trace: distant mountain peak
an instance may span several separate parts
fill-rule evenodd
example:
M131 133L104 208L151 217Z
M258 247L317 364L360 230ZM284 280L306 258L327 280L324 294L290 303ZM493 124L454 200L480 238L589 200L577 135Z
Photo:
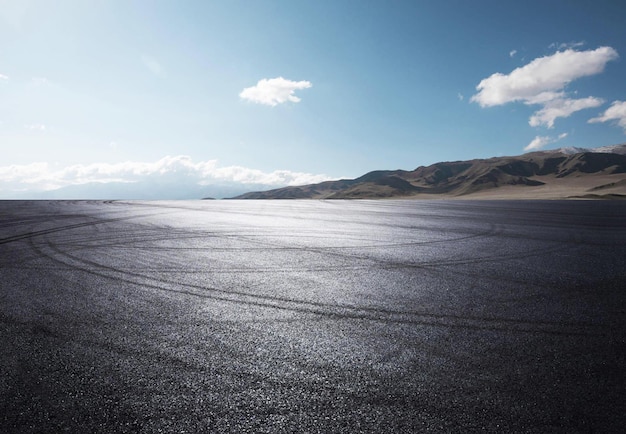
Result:
M553 150L544 150L538 152L561 153L567 155L571 155L579 153L585 153L589 152L596 153L612 153L626 155L626 143L614 145L604 146L593 148L569 147L563 147Z

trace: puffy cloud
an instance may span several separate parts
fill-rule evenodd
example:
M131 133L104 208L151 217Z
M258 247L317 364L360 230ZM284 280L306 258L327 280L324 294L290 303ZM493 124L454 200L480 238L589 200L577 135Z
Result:
M511 58L515 56L517 52L517 50L513 49L515 50L511 50L509 53L509 55Z
M600 47L595 50L577 51L570 49L558 52L552 55L535 59L528 64L515 69L509 74L495 73L480 82L476 88L479 92L472 97L471 101L476 102L482 107L496 106L516 101L522 101L534 104L537 98L542 95L558 94L569 83L579 78L597 74L603 71L607 62L618 58L618 54L612 47Z
M528 105L543 105L542 109L533 114L529 121L531 126L543 125L553 127L555 119L569 116L576 111L599 106L604 102L600 99L593 97L578 99L568 98L564 90L567 85L578 78L594 75L602 72L609 61L617 59L618 55L617 51L610 47L600 47L594 50L576 51L570 48L552 55L538 58L525 65L514 70L510 74L495 73L481 81L476 88L479 92L471 97L471 102L476 102L482 107L498 106L512 102L522 102ZM569 43L568 47L579 45L581 43Z
M49 167L47 163L32 163L27 165L20 165L0 166L0 181L5 183L10 182L15 182L28 184L39 182L41 175L49 170Z
M256 103L273 106L290 101L296 103L302 99L294 95L295 90L304 89L312 87L312 83L308 81L293 81L280 77L269 79L262 79L254 86L243 89L239 94L240 98Z
M152 182L156 184L207 185L222 183L276 186L300 185L320 182L333 179L325 175L279 170L269 172L238 166L219 167L216 160L194 162L189 156L167 156L155 162L132 162L81 164L58 168L53 168L47 163L35 163L23 165L0 166L0 184L5 193L8 191L51 190L67 186L94 183L123 182L127 183Z
M604 100L594 97L590 97L579 99L565 99L556 97L554 99L546 101L543 108L533 114L528 122L532 127L543 125L551 129L554 125L554 121L558 118L564 118L569 116L573 113L584 109L597 107L603 104Z
M593 118L588 121L590 123L594 123L605 122L614 120L619 126L623 128L626 134L626 101L614 101L608 109L604 113L597 117Z
M561 133L558 137L542 136L537 136L523 149L526 151L533 151L541 149L548 145L556 142L566 137L567 137L567 133Z
M215 168L211 175L214 179L223 180L245 184L256 184L273 185L277 186L282 185L302 185L323 182L332 179L325 175L316 175L299 172L294 172L286 170L278 170L267 173L256 169L252 169L239 166L230 166L222 168Z

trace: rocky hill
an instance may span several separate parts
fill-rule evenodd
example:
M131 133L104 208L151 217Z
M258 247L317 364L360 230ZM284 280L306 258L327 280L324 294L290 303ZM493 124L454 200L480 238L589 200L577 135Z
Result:
M347 199L370 198L433 198L444 197L501 199L506 198L544 199L585 197L590 198L626 198L626 144L591 149L577 148L562 148L557 150L533 152L518 156L438 163L428 166L421 166L412 171L398 170L382 170L370 172L358 178L324 182L317 184L288 187L265 191L246 193L235 199Z

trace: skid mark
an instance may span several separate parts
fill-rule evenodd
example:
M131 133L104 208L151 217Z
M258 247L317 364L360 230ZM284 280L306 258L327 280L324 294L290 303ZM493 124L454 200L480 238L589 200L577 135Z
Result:
M564 335L604 335L602 328L594 324L582 323L520 320L508 318L443 314L436 314L428 312L394 310L373 307L317 302L291 298L257 294L243 291L176 282L171 280L108 266L62 250L57 244L48 240L41 244L36 244L31 238L31 244L33 248L56 262L80 271L127 285L137 286L143 289L149 289L224 302L297 313L312 314L332 319L363 320L468 329ZM539 248L535 253L546 251Z

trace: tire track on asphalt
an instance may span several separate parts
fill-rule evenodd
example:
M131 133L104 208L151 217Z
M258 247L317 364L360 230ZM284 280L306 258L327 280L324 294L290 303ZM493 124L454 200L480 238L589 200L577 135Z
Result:
M0 239L0 245L31 238L33 237L50 234L52 233L70 230L94 225L104 222L102 221L96 221L94 222L87 222L46 229L35 231L28 232Z
M502 255L498 254L469 259L458 259L445 261L415 262L400 262L387 259L382 259L369 255L359 255L341 252L342 250L361 249L363 246L335 246L319 248L311 247L285 247L280 243L259 240L255 237L241 236L211 232L201 235L195 235L184 238L225 238L231 240L244 241L261 245L257 248L209 247L196 248L192 247L173 248L174 251L197 250L228 251L305 251L375 263L378 268L387 270L413 268L440 274L444 272L462 276L475 277L503 283L500 277L447 268L445 271L439 268L463 265L475 265L530 258L538 254L553 254L565 251L579 246L583 243L577 233L571 232L568 240L550 241L558 244L551 248L540 247L534 250L526 250L521 254ZM259 268L260 267L230 268L223 270L212 270L212 274L221 273L291 273L295 271L316 272L329 272L351 270L355 271L371 269L371 265L343 265L312 267L305 269L282 266ZM505 233L507 226L490 224L489 230L463 237L422 242L382 244L378 247L385 247L428 245L435 243L466 241L471 239L498 236L509 238L530 239L516 234ZM189 231L177 229L173 235L154 237L146 239L144 234L138 237L138 243L168 240L180 241L182 235L189 234ZM160 267L158 268L143 268L144 271L185 274L205 273L207 269L196 270ZM115 246L119 249L137 249L137 246L128 247L123 244L123 240L112 243L99 243L97 247L108 246ZM534 285L525 280L507 278L505 282L525 285ZM68 243L64 245L89 248L96 247L92 244ZM152 278L144 274L135 273L136 276L143 278ZM129 237L125 234L120 239L130 242ZM167 250L168 248L153 247L158 250ZM168 283L175 283L170 280L161 279ZM141 246L142 251L151 247ZM374 249L375 245L364 247ZM544 282L543 287L551 287ZM158 234L164 232L159 229ZM545 241L545 239L531 239Z
M594 335L601 336L605 333L589 331L590 327L599 330L596 324L524 320L508 318L468 316L445 314L435 314L427 312L403 311L342 304L333 304L257 294L252 294L247 292L192 284L183 284L169 280L126 271L85 259L61 250L54 242L45 238L45 247L36 244L31 236L31 246L41 254L56 262L89 274L122 283L155 290L200 298L290 312L317 315L332 319L341 319L364 320L466 329L548 334L572 336L579 335L587 336ZM44 251L47 246L53 253Z
M223 209L212 207L187 207L179 205L166 204L157 202L134 202L114 201L111 205L134 207L143 207L162 208L188 212L192 211L196 212L218 214L224 214L229 216L236 215L251 217L280 218L288 218L293 221L301 220L306 222L317 221L336 224L342 224L347 223L360 225L373 226L372 219L366 219L361 213L358 220L337 220L337 215L330 217L319 217L320 210L306 216L294 214L289 215L276 211L268 213L266 208L262 213L246 211L242 211L237 208L231 208ZM388 215L394 219L394 223L377 221L374 226L386 227L397 229L419 230L422 229L433 229L430 227L426 227L419 225L398 223L403 219L427 219L430 221L448 221L453 220L458 221L458 216L454 215L449 216L443 215L437 215L430 213L423 214L414 212L408 212L400 215L396 213L388 213ZM463 219L464 222L473 222L486 223L483 219L476 217L470 215ZM319 201L304 200L300 203L315 203ZM287 201L278 201L279 205L284 205L288 203ZM348 203L356 205L356 201L344 201L344 203ZM416 211L416 209L411 207L409 211ZM370 212L369 214L379 215L381 213L374 213ZM300 201L296 200L293 202L297 203ZM267 204L273 203L269 200ZM318 202L328 203L323 201Z
M170 235L146 240L141 239L137 242L149 242L174 240L179 241L183 239L191 240L198 239L217 238L248 242L252 244L259 244L261 247L217 247L213 246L201 247L192 247L188 246L182 247L158 246L138 246L144 250L169 250L176 251L180 250L199 251L205 250L216 251L267 251L269 246L271 250L280 251L301 251L305 250L318 251L323 251L359 249L373 249L416 246L465 241L471 239L495 235L496 231L490 230L485 232L454 238L448 238L429 241L420 241L396 243L389 243L341 246L317 247L287 246L279 243L259 240L258 237L254 237L223 233L209 232L205 234L191 233L180 231L174 238ZM108 243L100 243L98 247L114 247L121 249L133 250L139 248L132 243L121 240ZM93 245L74 242L70 245L79 248L85 247L89 248ZM306 237L294 235L289 237L301 240ZM320 239L319 236L309 236L309 238Z
M104 219L99 219L96 217L85 216L79 215L75 215L74 218L80 217L85 218L92 218L97 219L92 221L72 224L34 231L27 232L16 235L3 238L0 238L0 245L32 238L33 237L41 236L59 232L67 231L80 228L115 222L155 216L164 213L157 213L153 214L145 214L134 216L123 217Z

